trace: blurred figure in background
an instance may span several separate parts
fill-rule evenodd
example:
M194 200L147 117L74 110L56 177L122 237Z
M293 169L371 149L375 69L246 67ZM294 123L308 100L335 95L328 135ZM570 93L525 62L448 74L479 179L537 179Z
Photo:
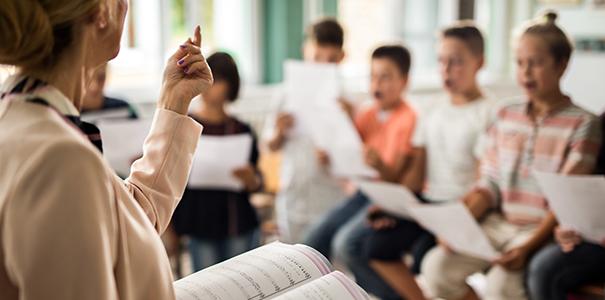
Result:
M194 272L202 269L252 249L259 245L259 222L255 211L250 202L250 193L258 191L262 188L262 180L257 165L259 155L256 136L249 125L228 114L225 108L227 104L236 100L238 96L240 87L240 79L235 61L228 53L217 52L206 59L213 73L215 79L214 84L207 92L201 95L203 104L191 112L191 117L204 126L203 135L218 136L248 134L252 136L252 144L249 157L249 165L233 171L235 176L240 180L245 188L241 191L231 191L220 188L193 188L188 186L173 216L173 227L177 235L186 235L188 239L188 248L191 255Z
M81 113L82 119L88 122L96 123L101 120L126 119L137 119L138 116L135 110L127 101L115 98L107 97L104 92L105 85L108 71L108 64L106 63L95 69L93 73L82 102Z
M276 200L276 215L280 238L283 242L300 243L311 222L345 198L340 183L326 172L321 163L321 156L309 136L291 134L291 130L294 126L296 121L292 115L284 112L278 112L277 116L272 116L267 123L269 125L263 133L270 151L281 151L282 159L280 174L280 187ZM344 35L343 29L335 19L322 19L309 27L303 46L303 57L306 62L325 63L332 63L337 64L341 62L345 54L343 49Z

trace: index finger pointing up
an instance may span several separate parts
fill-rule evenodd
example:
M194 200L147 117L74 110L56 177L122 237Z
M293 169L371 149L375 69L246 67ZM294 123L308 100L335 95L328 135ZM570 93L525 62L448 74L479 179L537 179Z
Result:
M201 29L199 25L197 26L196 26L192 43L196 46L199 47L201 47Z

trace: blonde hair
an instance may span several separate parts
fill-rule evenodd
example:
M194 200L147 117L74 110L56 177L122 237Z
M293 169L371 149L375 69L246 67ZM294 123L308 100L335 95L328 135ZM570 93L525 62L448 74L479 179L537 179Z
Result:
M64 51L72 45L77 22L85 18L98 9L103 9L108 0L1 0L0 5L0 56L0 64L11 65L24 68L36 68L52 66Z
M560 27L556 25L557 14L553 11L547 11L542 16L542 18L531 22L523 31L523 35L531 34L532 35L541 38L546 44L556 63L567 63L569 60L573 51L573 47L568 37Z

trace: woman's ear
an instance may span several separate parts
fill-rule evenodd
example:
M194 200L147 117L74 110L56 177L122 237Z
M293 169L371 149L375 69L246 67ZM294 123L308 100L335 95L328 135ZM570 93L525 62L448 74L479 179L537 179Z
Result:
M97 29L103 30L108 27L109 23L109 12L105 4L101 3L98 8L93 11L90 15L89 18L89 22Z

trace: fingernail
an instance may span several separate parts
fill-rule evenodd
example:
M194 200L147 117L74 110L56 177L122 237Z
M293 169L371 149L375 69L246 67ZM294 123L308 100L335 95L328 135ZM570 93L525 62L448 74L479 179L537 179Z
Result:
M183 44L183 45L178 46L183 49L187 47L187 46Z
M184 63L184 59L182 59L177 62L178 65L182 65Z
M184 69L184 73L188 74L189 72L189 68L187 67L185 68Z

